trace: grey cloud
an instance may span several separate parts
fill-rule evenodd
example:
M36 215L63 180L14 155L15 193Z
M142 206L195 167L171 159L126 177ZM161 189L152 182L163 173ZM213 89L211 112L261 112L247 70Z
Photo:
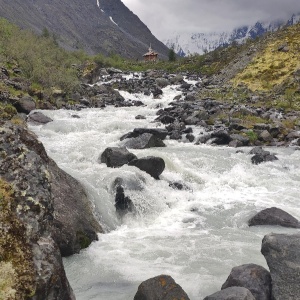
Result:
M242 25L249 25L259 20L265 21L289 17L291 14L300 12L300 0L203 0L153 0L149 1L141 0L122 0L127 7L140 17L140 18L158 38L162 39L167 37L175 32L205 32L231 30Z

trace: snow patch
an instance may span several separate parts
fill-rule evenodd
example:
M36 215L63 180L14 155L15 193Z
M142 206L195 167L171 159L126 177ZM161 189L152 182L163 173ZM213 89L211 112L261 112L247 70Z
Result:
M111 16L109 17L111 21L112 22L117 26L119 27L119 25L115 22Z

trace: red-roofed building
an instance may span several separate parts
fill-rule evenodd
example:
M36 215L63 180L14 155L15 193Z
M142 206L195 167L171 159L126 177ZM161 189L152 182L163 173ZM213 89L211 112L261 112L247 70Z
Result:
M147 53L143 55L145 61L156 61L158 58L158 53L154 51L151 47L151 44L150 46Z

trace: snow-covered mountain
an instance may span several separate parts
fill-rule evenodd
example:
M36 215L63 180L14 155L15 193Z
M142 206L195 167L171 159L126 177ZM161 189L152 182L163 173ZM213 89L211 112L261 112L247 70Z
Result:
M232 31L222 32L200 33L190 33L180 34L176 33L170 38L163 41L169 48L173 48L176 53L181 56L186 56L190 54L198 53L201 54L212 51L219 47L228 45L235 41L239 43L245 42L244 41L249 38L254 39L259 36L267 32L272 31L276 31L280 27L284 25L292 25L298 23L300 20L300 13L294 15L288 20L278 20L270 22L258 22L253 25L237 28Z

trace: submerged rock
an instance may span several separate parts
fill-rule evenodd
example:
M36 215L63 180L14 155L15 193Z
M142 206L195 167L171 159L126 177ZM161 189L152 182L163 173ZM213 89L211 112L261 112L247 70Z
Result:
M266 225L276 225L285 227L296 228L300 228L300 224L298 220L291 215L284 211L278 208L274 207L270 208L268 208L258 213L248 221L249 226Z
M189 300L189 297L181 287L181 286L177 284L171 276L165 275L161 275L156 277L149 279L143 282L139 285L138 290L134 297L134 300L172 300L176 299L185 300Z
M261 252L265 257L270 270L272 281L272 299L277 300L289 300L300 299L300 286L299 282L300 274L300 234L294 235L276 234L272 233L265 236L262 242L262 247Z
M279 159L275 156L276 155L270 153L270 152L263 149L261 148L263 147L254 147L249 153L249 154L253 154L255 155L251 158L251 162L256 165L265 162L269 162L274 161Z
M204 298L204 300L259 300L257 299L259 298L255 299L251 292L247 289L242 287L230 287L211 295Z
M134 206L132 200L128 197L125 196L124 189L121 185L118 185L116 188L115 203L116 211L121 215L123 215L127 213L127 212L131 212L134 210Z
M222 290L231 287L243 287L249 290L256 299L265 300L270 300L271 294L271 278L270 274L266 269L261 266L254 264L247 264L245 265L237 266L232 269L230 274L226 281L222 286Z

